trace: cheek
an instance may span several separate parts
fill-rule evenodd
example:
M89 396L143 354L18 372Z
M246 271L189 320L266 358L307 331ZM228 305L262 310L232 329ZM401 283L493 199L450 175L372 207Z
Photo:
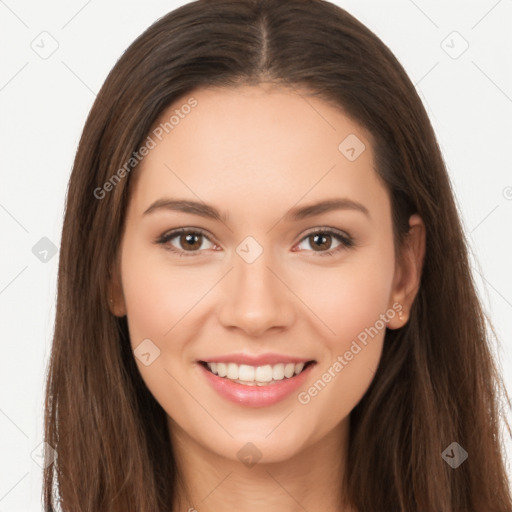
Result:
M308 292L305 286L299 294L307 304L319 317L324 325L321 329L324 355L317 371L316 380L298 396L298 401L312 417L325 419L325 425L321 428L327 430L333 427L357 405L372 381L380 360L386 327L384 318L391 319L395 313L389 306L389 300L392 289L394 262L393 247L380 247L380 251L367 251L364 256L354 256L350 263L342 265L336 270L318 272L314 278L315 287Z
M385 313L389 306L389 300L392 290L394 263L392 248L381 249L358 254L354 253L337 267L310 269L309 276L301 280L297 293L308 307L321 321L323 336L331 350L345 351L348 343L366 329L374 326L380 315ZM382 327L380 321L378 326Z
M142 339L147 338L159 340L170 337L170 333L179 322L207 291L211 285L199 268L196 273L183 268L175 267L166 263L165 255L158 251L141 250L127 251L122 260L122 284L132 345L136 345Z
M187 417L187 406L194 406L178 382L184 382L187 370L187 340L193 335L194 327L190 322L194 314L191 309L212 285L200 278L194 279L189 272L168 265L158 252L141 249L128 250L128 243L121 261L121 273L130 341L134 354L135 361L142 378L151 393L164 409L173 416ZM150 353L149 361L144 361L144 353Z

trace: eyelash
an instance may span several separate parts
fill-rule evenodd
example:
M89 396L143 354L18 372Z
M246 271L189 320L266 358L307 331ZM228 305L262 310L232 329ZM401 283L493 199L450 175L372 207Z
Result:
M338 247L325 251L313 251L320 256L333 256L340 251L351 248L355 246L355 242L353 238L349 236L331 228L318 228L309 232L300 240L299 244L312 235L321 234L326 234L332 236L341 243ZM182 228L162 234L156 241L157 244L165 245L165 248L177 254L181 257L198 256L202 251L182 251L177 249L168 243L171 240L182 234L188 234L201 235L213 243L210 239L205 231L199 228Z

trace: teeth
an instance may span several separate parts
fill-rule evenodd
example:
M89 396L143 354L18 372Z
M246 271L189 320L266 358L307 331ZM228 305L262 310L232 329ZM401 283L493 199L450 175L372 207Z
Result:
M295 369L295 365L292 363L288 363L284 368L284 376L288 378L292 377L294 373Z
M239 377L238 365L234 363L229 363L227 366L227 378L231 379L232 380L237 380Z
M235 363L230 362L228 363L206 363L211 372L221 377L225 377L231 380L250 385L265 385L271 382L283 380L285 378L290 378L301 373L305 365L304 363L286 363L288 364L281 363L274 365L266 365L256 367L244 364L238 365Z
M251 382L255 380L255 374L256 372L254 367L253 366L245 365L240 365L238 368L238 374L237 378L244 381L247 381Z
M227 374L227 365L224 363L217 363L217 374L221 377L225 377Z
M280 363L281 364L278 364L273 367L272 374L273 380L281 380L284 378L285 374L285 368L284 364Z
M264 365L266 366L260 366L256 368L254 380L257 382L270 382L273 378L273 370L272 366L268 365Z
M301 373L305 365L305 363L297 363L296 365L295 363L294 373L297 374Z

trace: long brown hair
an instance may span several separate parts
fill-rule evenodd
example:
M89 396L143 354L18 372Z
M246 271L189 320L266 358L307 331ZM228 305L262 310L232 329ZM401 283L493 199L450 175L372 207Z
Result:
M399 248L408 229L408 217L417 211L426 225L426 252L420 288L405 327L386 332L381 362L370 388L351 413L346 497L359 511L500 512L512 510L501 437L500 396L508 396L491 353L492 326L483 312L472 277L467 247L446 168L430 122L414 86L393 54L373 33L344 10L323 0L200 0L182 6L157 21L132 43L111 71L95 101L82 134L68 188L60 254L56 322L46 388L45 441L56 450L56 461L44 470L44 510L51 511L58 502L64 511L129 511L150 512L172 510L178 474L169 437L166 414L147 389L137 369L130 346L126 319L113 316L108 308L108 285L122 234L130 184L134 171L127 167L115 186L104 187L136 152L165 108L201 87L251 85L265 81L307 91L340 108L372 133L378 173L385 182L391 197L395 241ZM468 459L455 470L440 455L454 441L468 453Z

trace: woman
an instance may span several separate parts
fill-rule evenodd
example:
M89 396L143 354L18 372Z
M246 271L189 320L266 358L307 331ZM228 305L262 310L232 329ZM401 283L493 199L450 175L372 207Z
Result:
M87 120L70 179L61 248L56 326L47 386L45 439L57 452L56 462L45 471L45 508L50 511L58 501L64 511L245 510L404 511L512 511L499 431L499 391L506 395L489 348L489 330L472 280L466 246L445 166L426 112L409 78L392 53L373 33L339 7L320 0L193 1L157 21L129 47L108 76Z

